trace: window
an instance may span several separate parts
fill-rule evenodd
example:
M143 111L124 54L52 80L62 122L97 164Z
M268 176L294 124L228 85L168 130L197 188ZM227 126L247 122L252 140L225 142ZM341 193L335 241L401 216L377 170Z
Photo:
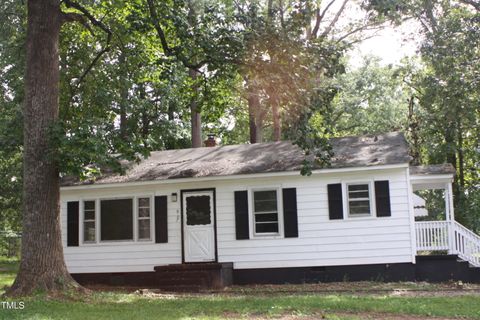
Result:
M115 199L113 200L101 200L100 203L101 215L100 219L101 233L100 237L102 241L119 240L133 240L133 199Z
M151 216L151 211L150 198L138 198L138 240L150 240L151 238L150 234Z
M349 215L350 217L369 216L371 215L370 187L371 186L367 182L362 184L347 184L347 196Z
M253 191L253 214L254 234L260 235L263 234L279 234L279 219L277 195L277 190L264 190L260 191Z
M95 201L84 201L84 208L83 212L84 216L83 235L84 242L95 242L96 238L95 233L96 235L95 218L96 214L95 209Z
M210 196L188 196L186 199L186 224L190 226L197 225L211 225L211 215Z

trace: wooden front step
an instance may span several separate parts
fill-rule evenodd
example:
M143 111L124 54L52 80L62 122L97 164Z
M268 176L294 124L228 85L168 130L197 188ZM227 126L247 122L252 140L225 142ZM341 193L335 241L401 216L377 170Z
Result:
M158 266L154 268L156 275L156 284L159 289L170 291L199 291L194 288L207 289L221 289L232 284L232 275L233 263L196 263L194 264L178 264L174 265ZM185 290L185 288L190 288L193 290Z
M221 289L232 284L233 274L233 263L201 263L197 264L184 264L161 266L154 267L155 272L132 272L110 273L93 273L71 274L80 284L93 287L123 287L143 289L144 288L155 289L159 289L167 291L192 292L197 292L201 290L215 289L216 290Z

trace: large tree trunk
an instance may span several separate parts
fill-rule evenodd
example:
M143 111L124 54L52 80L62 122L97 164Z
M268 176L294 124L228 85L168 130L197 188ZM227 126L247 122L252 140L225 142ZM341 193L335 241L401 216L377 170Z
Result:
M79 286L69 274L65 265L62 246L59 213L59 181L58 166L55 160L55 150L50 146L48 134L50 126L57 120L59 109L59 56L58 51L61 22L60 4L59 0L28 0L27 52L26 60L24 119L24 166L23 191L24 195L22 244L20 268L14 283L7 293L12 296L28 295L34 291L53 292Z
M279 110L279 106L277 101L273 100L272 102L271 100L271 106L273 122L273 140L276 141L280 141L281 139L281 122Z
M456 121L449 121L445 130L446 155L446 162L452 164L456 172L458 168L457 161L457 142L455 141L456 137ZM453 185L453 196L454 207L457 208L460 203L460 198L458 180L458 175L455 175Z
M259 143L263 142L263 118L258 93L250 86L247 91L248 91L248 95L247 99L249 114L250 143Z
M142 123L142 128L141 130L142 134L143 142L145 146L148 146L147 142L150 132L150 118L147 107L144 103L141 119ZM139 86L139 95L141 102L145 101L146 96L145 85L144 83L140 83Z
M408 130L410 133L411 142L412 142L410 151L412 158L411 165L421 165L420 140L418 131L419 129L419 124L416 116L414 112L415 100L415 96L412 95L409 100L408 126Z
M192 147L197 148L202 147L202 141L201 118L201 114L198 110L197 96L198 86L196 82L197 74L197 70L189 69L189 75L193 81L193 85L192 89L194 94L190 103L191 119L191 131Z

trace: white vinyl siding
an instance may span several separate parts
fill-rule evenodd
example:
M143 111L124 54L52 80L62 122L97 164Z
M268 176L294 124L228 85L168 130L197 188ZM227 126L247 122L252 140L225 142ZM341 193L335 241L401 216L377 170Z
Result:
M68 269L73 273L96 272L120 272L153 271L153 266L182 263L180 201L172 202L169 196L168 207L168 243L138 242L82 244L78 247L66 247L66 202L95 197L141 197L146 194L161 195L180 194L180 190L208 188L216 188L216 224L219 262L233 262L235 269L322 266L397 263L407 263L412 261L411 223L409 213L406 167L386 170L372 170L357 172L344 172L320 174L307 177L297 176L277 177L272 173L271 178L251 179L237 179L218 181L186 182L139 186L108 188L93 190L62 190L62 224L65 258ZM249 190L249 201L251 201L251 191L265 189L265 185L278 186L280 197L282 188L297 188L298 238L287 238L271 236L256 237L246 240L236 240L235 231L235 218L234 191ZM391 208L392 215L387 219L379 219L374 216L341 220L329 220L328 207L327 184L336 183L347 183L389 179ZM250 232L253 233L253 225L250 219ZM370 196L373 197L374 191L370 188Z

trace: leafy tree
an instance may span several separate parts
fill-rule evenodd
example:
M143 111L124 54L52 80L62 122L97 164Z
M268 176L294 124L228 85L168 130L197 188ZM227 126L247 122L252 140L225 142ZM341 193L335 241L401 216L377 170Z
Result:
M359 68L347 72L338 76L335 81L338 90L338 94L333 101L332 112L330 116L332 131L338 136L352 135L375 134L406 129L407 125L408 103L409 96L404 88L403 80L395 66L382 66L378 57L367 57Z
M419 74L413 76L411 86L415 88L415 100L418 104L418 133L422 142L420 150L423 163L449 162L457 169L454 186L454 200L459 220L478 230L480 213L478 209L480 175L479 168L480 146L479 117L479 94L480 22L480 15L476 1L432 1L399 0L391 2L373 1L366 2L366 6L373 9L376 13L397 21L402 17L414 17L421 23L423 39L420 52L425 69Z
M25 98L23 111L24 131L23 218L22 255L19 271L13 285L7 292L11 295L25 295L37 290L55 291L78 286L68 272L64 262L59 217L59 191L58 164L53 156L56 151L49 140L49 129L58 118L59 106L59 59L58 50L61 25L72 17L62 14L59 1L51 0L49 1L28 1L26 52Z
M25 38L25 20L26 12L22 4L16 1L5 1L0 4L0 77L1 81L0 90L0 230L19 232L21 228L21 205L22 171L22 119L23 83L25 49L23 45Z

